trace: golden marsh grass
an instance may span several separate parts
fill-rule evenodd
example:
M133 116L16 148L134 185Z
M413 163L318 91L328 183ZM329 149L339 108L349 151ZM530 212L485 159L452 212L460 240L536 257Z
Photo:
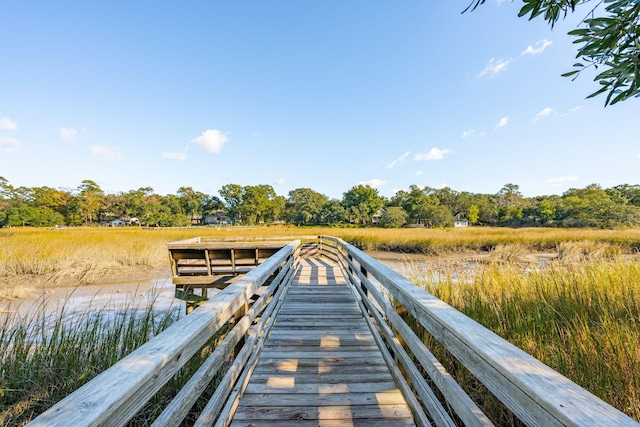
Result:
M439 263L450 268L439 273L437 282L431 281L427 270L412 275L412 279L418 284L634 418L640 419L640 269L637 256L628 256L640 250L640 230L582 230L477 228L444 230L275 227L220 229L195 227L183 229L122 229L76 228L57 230L18 228L0 230L0 287L21 278L41 278L60 283L71 281L79 284L138 272L169 271L166 243L197 236L247 237L331 235L341 237L365 250L387 250L435 255L481 251L489 254L487 262L470 269L455 263ZM43 377L2 378L0 394L28 389L24 384L63 384L50 374L69 371L67 365L79 367L83 363L67 357L80 349L76 342L86 343L87 336L97 336L93 329L104 330L107 337L111 334L101 323L88 323L85 329L67 330L52 345L44 346L35 360L25 352L9 354L8 347L0 347L0 354L5 354L0 372L29 373L12 367L31 362L35 373L41 365ZM448 368L501 425L509 425L512 421L452 358L425 333L425 340ZM43 398L50 390L35 390L33 395L15 396L16 402L0 419L0 424L24 419L24 412L37 406L46 407L52 402ZM551 250L558 258L540 269L524 266L519 262L526 253ZM24 325L0 325L0 342L7 343L13 333L26 346ZM122 338L96 338L97 345L119 342ZM90 357L86 368L96 374L100 368ZM148 327L133 324L125 330L141 329L144 336ZM51 399L55 400L74 389L65 388ZM139 343L138 338L126 338L134 349ZM64 367L47 367L56 358ZM57 341L70 343L66 349L57 348Z
M633 418L640 421L640 262L636 259L612 259L598 255L592 259L568 263L559 260L548 263L546 267L539 269L524 268L516 264L493 263L488 265L481 264L473 271L464 276L464 269L456 268L455 274L440 273L436 282L422 271L407 269L412 281L556 370ZM502 418L501 409L492 398L480 392L477 384L438 343L425 333L424 338L450 372L455 372L462 384L484 404L485 410L506 425L510 423L508 419Z
M438 255L454 252L477 251L489 252L498 248L506 253L505 247L517 247L524 251L560 251L568 256L572 252L589 252L589 245L609 245L609 252L629 253L640 250L640 229L618 230L477 228L436 230L424 229L339 228L313 227L238 227L223 229L203 227L146 229L134 228L119 229L103 228L72 228L57 230L26 228L3 229L0 233L0 280L26 276L45 278L53 284L67 282L75 284L91 283L106 277L126 276L130 274L168 268L166 244L173 241L199 236L239 237L302 236L326 234L340 237L364 250L381 250ZM571 244L585 246L579 250L569 248Z

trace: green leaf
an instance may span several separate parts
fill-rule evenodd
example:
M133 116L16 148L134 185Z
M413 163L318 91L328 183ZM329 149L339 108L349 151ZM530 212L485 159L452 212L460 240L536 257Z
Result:
M561 74L562 77L568 77L576 74L580 72L580 70L575 70L565 73Z

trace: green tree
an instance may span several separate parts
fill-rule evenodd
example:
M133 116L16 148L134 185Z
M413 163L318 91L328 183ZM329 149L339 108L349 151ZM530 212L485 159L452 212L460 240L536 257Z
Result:
M88 225L93 224L98 221L103 202L104 193L98 184L91 180L83 180L77 191L78 194L76 198L76 211L84 224Z
M615 194L613 195L603 189L597 184L592 184L582 189L570 189L562 195L562 204L558 214L564 226L579 227L593 227L608 228L637 225L640 217L640 208L626 203L625 199Z
M371 224L373 215L382 207L384 203L377 190L367 185L358 185L353 187L348 191L343 194L342 203L350 218L350 221L359 224Z
M24 203L23 205L16 207L10 209L7 216L7 225L14 226L52 227L52 226L64 224L65 220L63 216L54 210L44 207L30 206Z
M330 224L334 224L343 223L347 221L347 213L340 201L332 199L327 202L324 206L321 212L320 217L320 223Z
M205 197L203 193L196 191L191 187L180 187L177 192L177 195L181 203L183 212L189 217L192 223L196 218L202 219L202 208Z
M528 16L530 20L540 16L553 27L557 21L576 11L579 6L588 6L580 10L586 15L577 28L569 32L579 46L576 57L580 60L573 65L573 70L562 75L575 78L589 67L599 70L594 79L602 87L587 97L607 93L605 106L640 95L640 0L605 0L601 1L585 0L523 0L524 4L519 12L519 16ZM486 2L486 0L473 0L466 11ZM599 8L602 3L605 8Z
M391 206L386 208L383 214L380 219L379 226L386 228L397 228L401 227L406 224L409 218L408 213L401 207L397 207Z
M498 208L498 218L504 225L518 225L520 220L523 218L523 210L526 206L526 202L519 190L519 185L509 183L504 185L502 189L496 194L496 204Z
M241 222L245 222L250 225L275 221L280 219L285 207L286 201L282 196L277 195L271 185L264 185L248 186L242 187L236 184L229 184L222 187L219 192L225 201L230 215L236 221Z
M216 196L210 195L206 195L203 200L203 204L202 208L203 216L210 215L215 215L217 211L225 209L224 203Z
M304 224L309 223L320 224L322 217L322 212L325 206L329 201L328 197L309 188L300 188L289 191L286 209L286 218L288 222L299 224Z
M480 210L478 206L474 204L471 204L467 213L467 218L471 224L475 224L478 222L479 218Z
M544 219L548 221L552 219L553 218L555 214L555 210L551 204L551 203L548 199L546 200L542 200L540 204L541 210L541 215Z
M613 187L611 190L615 190L618 191L621 196L625 199L628 204L636 206L640 206L640 185L635 185L623 184ZM606 190L609 192L610 190Z
M225 184L219 191L219 193L225 202L228 213L230 217L234 222L243 220L238 209L242 202L243 198L243 187L237 184Z
M411 185L408 192L401 190L391 199L390 203L399 205L407 212L413 223L418 224L425 224L431 227L436 226L448 227L453 225L453 213L449 207L441 204L437 195L439 191L429 187L420 187L416 185ZM453 199L455 196L450 189L440 194L446 197L448 201L453 203Z

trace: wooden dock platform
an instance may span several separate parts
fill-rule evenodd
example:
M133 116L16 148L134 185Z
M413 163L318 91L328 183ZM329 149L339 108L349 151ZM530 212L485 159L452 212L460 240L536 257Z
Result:
M310 258L301 260L299 269L285 296L274 325L266 341L231 423L233 427L270 425L287 426L406 426L415 425L407 404L392 376L338 264L326 259Z

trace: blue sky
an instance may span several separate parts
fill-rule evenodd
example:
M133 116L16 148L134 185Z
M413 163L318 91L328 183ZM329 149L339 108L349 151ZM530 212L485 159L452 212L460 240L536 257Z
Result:
M281 196L294 188L309 187L336 199L358 183L369 183L387 197L412 184L494 194L506 183L517 183L524 195L559 194L569 188L598 183L605 187L640 183L640 101L636 98L604 109L604 98L584 99L597 88L590 73L572 81L559 75L571 70L577 48L566 33L584 16L582 11L551 29L545 22L516 18L521 3L491 0L472 13L461 14L468 1L387 1L335 0L257 1L8 1L0 2L0 174L15 186L75 188L85 179L93 179L108 193L150 186L159 194L174 193L182 185L213 195L227 182L243 185L271 184Z

